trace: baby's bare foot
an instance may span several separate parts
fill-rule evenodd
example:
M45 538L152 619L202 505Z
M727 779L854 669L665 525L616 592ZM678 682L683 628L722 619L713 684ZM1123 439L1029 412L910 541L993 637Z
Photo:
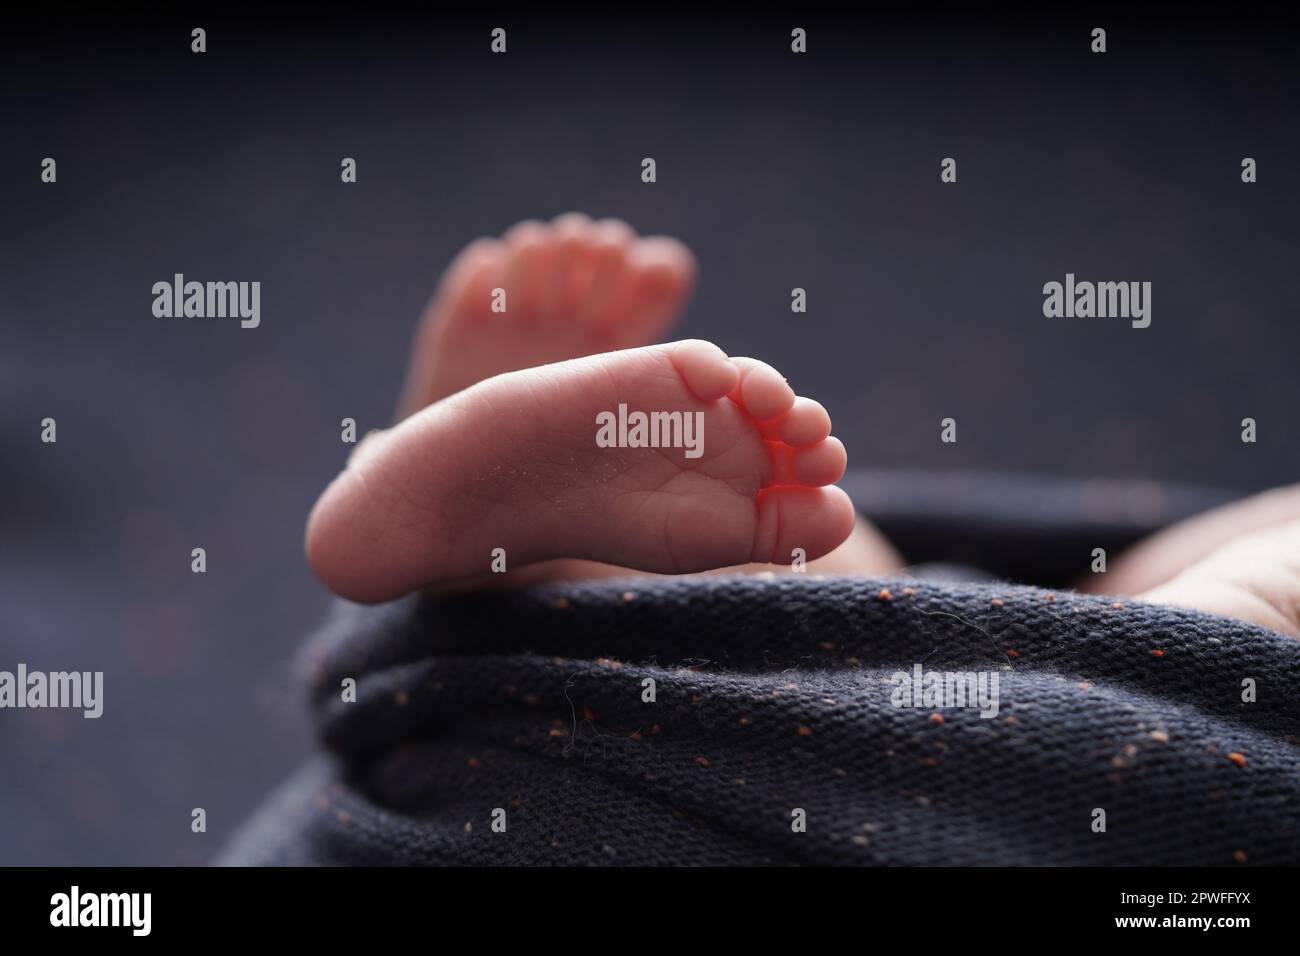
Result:
M550 224L532 221L516 224L501 240L481 239L466 247L448 269L418 328L400 410L399 418L494 375L603 352L654 343L676 319L694 281L694 257L678 240L661 237L640 238L623 222L611 219L596 221L575 213L558 217Z
M431 584L451 584L486 572L494 549L502 548L510 567L556 558L582 558L648 571L685 573L755 561L788 563L798 547L810 561L832 550L849 536L855 516L847 496L834 486L846 464L843 446L830 435L830 418L818 403L797 397L777 372L760 362L729 358L711 343L692 340L583 358L497 376L433 405L366 443L316 504L307 528L307 557L318 576L337 593L360 602L383 601ZM633 412L674 415L679 447L636 447ZM630 440L608 448L610 437Z

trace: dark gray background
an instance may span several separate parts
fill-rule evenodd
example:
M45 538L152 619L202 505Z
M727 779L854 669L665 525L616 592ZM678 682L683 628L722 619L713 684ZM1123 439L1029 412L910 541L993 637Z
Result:
M105 670L105 716L94 722L70 712L0 712L0 863L199 863L209 859L244 816L311 745L292 655L328 603L300 557L303 517L344 457L339 419L381 426L392 408L413 323L444 264L470 238L575 208L683 238L700 257L701 281L680 332L776 362L797 388L825 402L856 464L1174 479L1248 491L1293 480L1299 392L1294 294L1300 183L1291 36L1277 23L1109 23L1110 53L1088 53L1090 20L876 19L802 12L788 16L661 14L631 8L624 16L436 18L387 15L368 20L9 23L0 42L0 262L0 668ZM1139 332L1122 320L1044 319L1041 285L1070 271L1082 279L1152 281L1153 325ZM151 285L172 276L262 282L262 324L153 318ZM959 444L939 444L939 419L958 418ZM809 28L809 54L788 52L793 25ZM488 31L508 27L509 53L488 53ZM358 158L359 184L339 183L341 157ZM193 25L209 29L209 53L188 52ZM939 160L958 158L958 184L939 183ZM809 313L789 313L791 287L808 289ZM1259 444L1242 446L1238 422L1258 419ZM190 574L190 548L207 548L208 574ZM58 184L39 183L42 157L58 159ZM189 832L191 807L207 808L208 834ZM58 419L58 445L38 441L43 417ZM1239 162L1256 157L1261 181L1242 185ZM640 183L641 157L657 158L658 183Z

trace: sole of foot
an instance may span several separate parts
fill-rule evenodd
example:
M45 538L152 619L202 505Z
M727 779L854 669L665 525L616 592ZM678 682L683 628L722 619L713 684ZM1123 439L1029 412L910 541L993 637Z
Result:
M821 404L797 396L774 368L752 359L730 358L709 342L688 340L591 356L496 376L453 395L364 442L314 507L305 537L308 561L323 582L341 596L364 603L388 600L427 586L451 585L489 572L498 558L511 567L558 558L586 559L644 571L679 574L754 562L790 563L798 548L808 561L830 552L850 536L855 513L844 491L832 486L843 474L847 457ZM639 436L658 446L637 445L634 412L657 424Z

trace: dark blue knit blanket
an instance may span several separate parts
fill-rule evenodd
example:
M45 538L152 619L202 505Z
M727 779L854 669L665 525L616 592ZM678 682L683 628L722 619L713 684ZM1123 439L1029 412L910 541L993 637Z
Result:
M997 581L959 584L916 579L788 576L606 581L436 599L417 597L371 609L341 603L307 649L306 662L324 753L290 779L245 827L220 860L232 864L425 864L650 865L806 864L1219 865L1300 864L1300 641L1219 617ZM1039 482L1033 494L969 491L970 512L918 520L917 503L933 492L950 512L955 498L910 480L858 477L855 498L913 558L937 525L1013 565L1087 569L1090 541L1116 546L1214 498L1193 492L1115 486L1113 514L1086 514L1081 483Z

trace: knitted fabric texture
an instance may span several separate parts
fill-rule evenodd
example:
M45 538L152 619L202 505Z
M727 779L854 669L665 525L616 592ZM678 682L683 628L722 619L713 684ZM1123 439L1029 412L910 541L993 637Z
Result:
M587 582L437 599L414 597L373 609L340 603L306 650L313 704L325 750L280 789L229 846L220 862L230 864L680 865L801 864L1219 865L1300 863L1300 643L1267 630L1208 615L1020 585L785 575ZM919 706L898 685L916 669L997 675L997 707ZM356 680L356 701L342 699L346 678ZM1256 700L1242 700L1246 678L1254 682Z

